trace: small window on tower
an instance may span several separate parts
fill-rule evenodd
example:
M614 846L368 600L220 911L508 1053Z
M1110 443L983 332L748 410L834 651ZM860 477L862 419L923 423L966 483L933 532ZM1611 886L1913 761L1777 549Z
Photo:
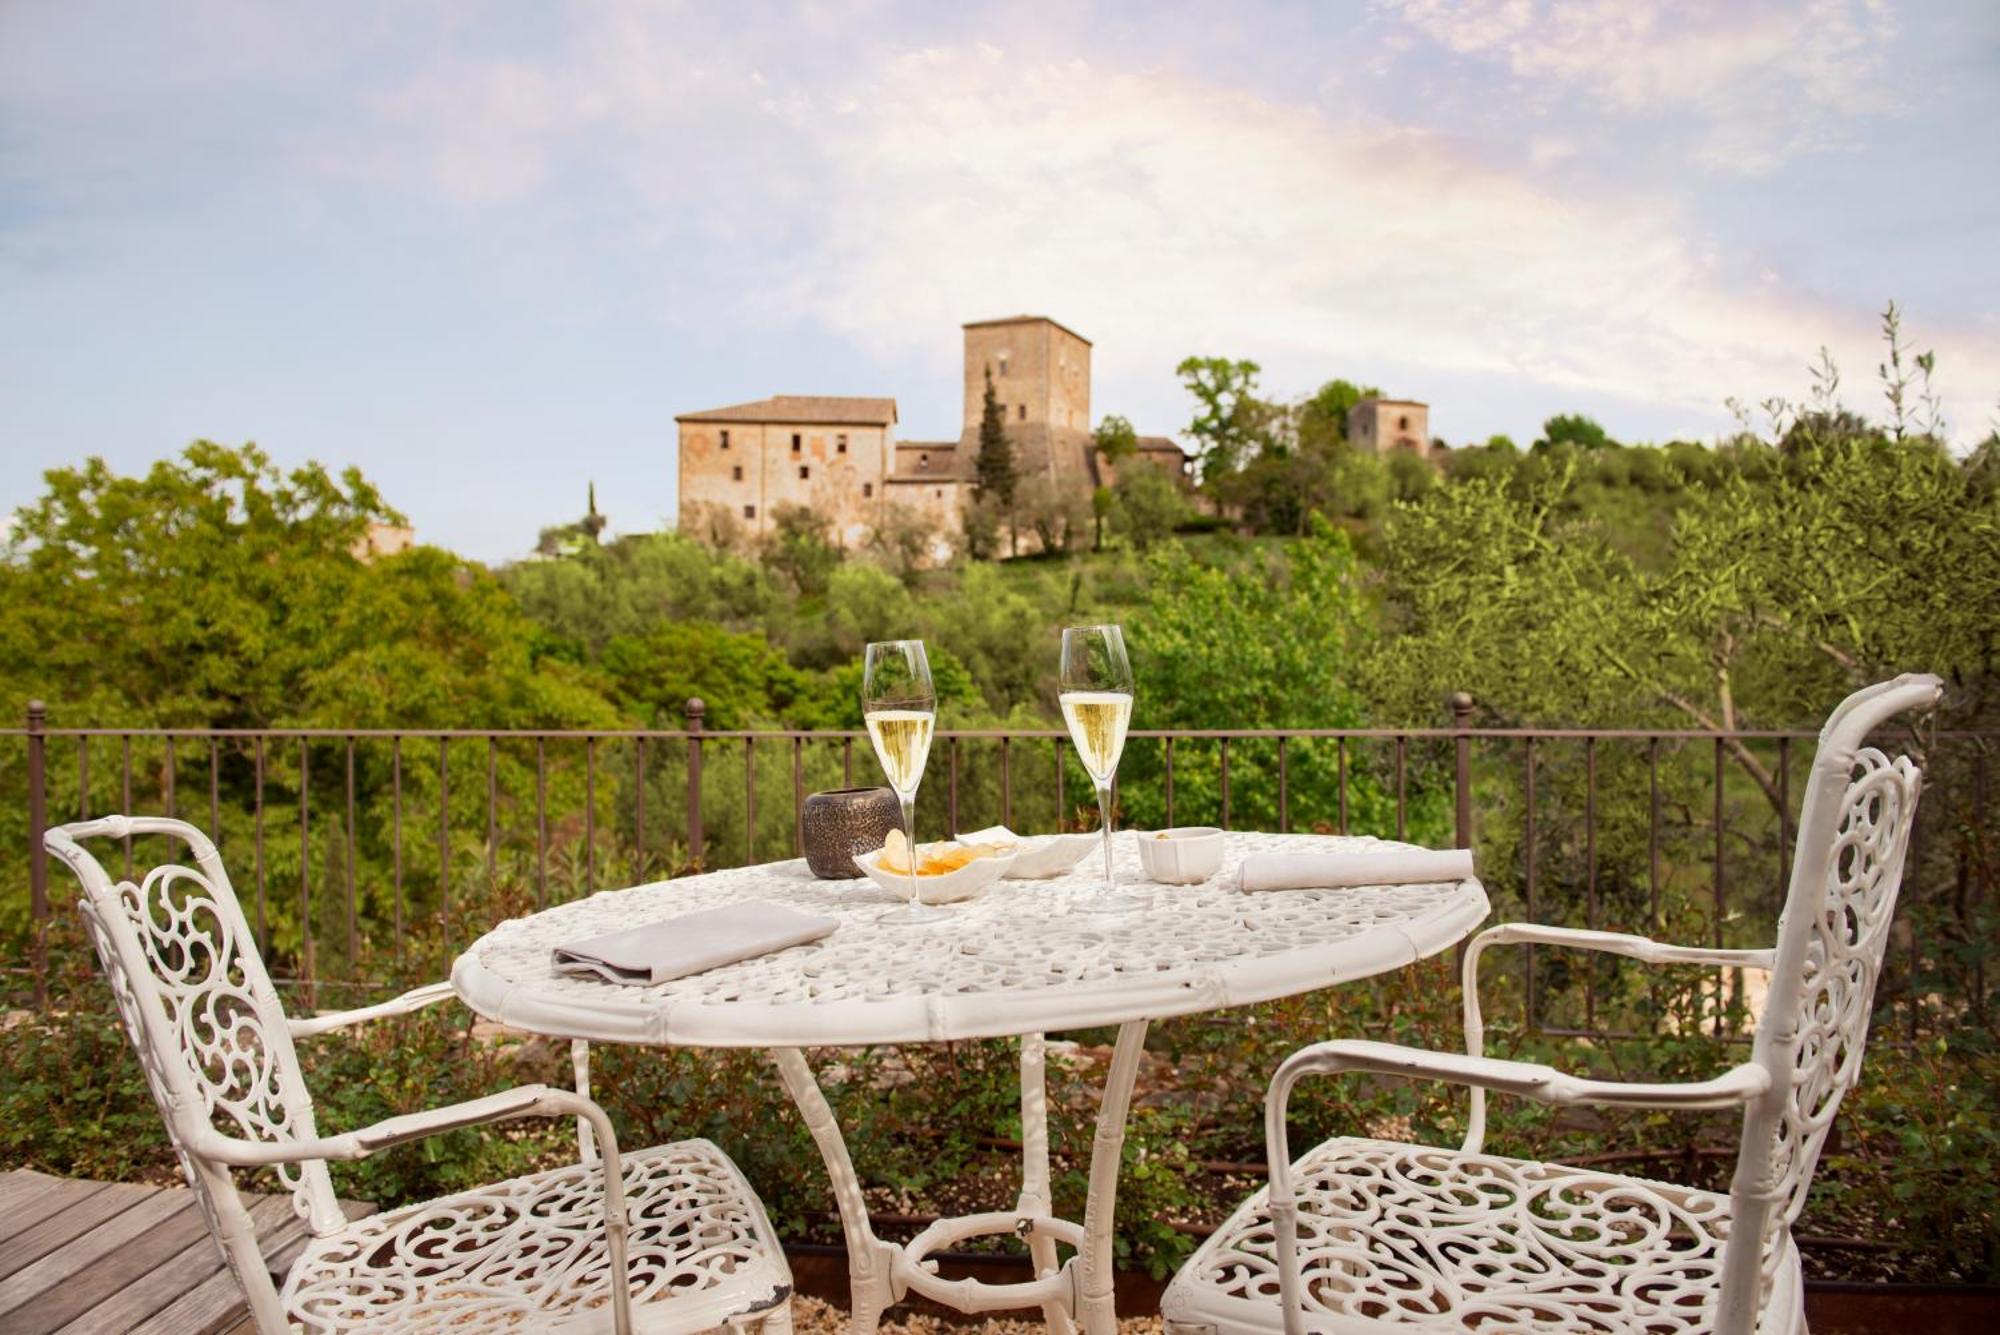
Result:
M1021 404L1017 406L1018 416L1018 420L1023 421L1027 420L1027 404Z
M1008 373L1009 353L1003 352L998 355L999 374L1003 379Z
M943 499L944 493L942 489L938 489L935 496L939 499Z
M732 481L743 481L743 470L742 466L735 466L732 470Z
M1409 430L1409 418L1406 414L1398 417L1398 430Z
M801 480L809 479L810 471L808 466L801 465L799 468L799 476Z
M791 438L791 449L793 453L799 453L802 449L802 437L800 433L792 433Z
M872 497L873 491L873 484L870 482L864 482L862 492L864 498Z
M743 515L745 519L754 519L756 516L756 507L753 505L745 505L743 508Z
M930 458L927 452L920 453L917 467L919 471L927 471L930 463Z
M846 433L841 433L836 436L836 447L837 453L844 454L848 452L848 437Z
M729 430L723 429L719 432L720 438L720 449L727 450L730 446Z

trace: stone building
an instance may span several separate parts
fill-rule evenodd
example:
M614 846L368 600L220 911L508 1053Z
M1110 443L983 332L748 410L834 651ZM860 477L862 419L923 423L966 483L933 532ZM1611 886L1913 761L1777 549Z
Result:
M891 398L786 395L678 416L680 482L679 527L687 533L769 532L774 510L785 504L807 505L829 519L837 541L853 547L898 509L934 525L946 544L960 531L963 508L971 495L988 374L1003 412L1018 471L1024 480L1039 476L1084 494L1113 479L1092 445L1090 341L1052 319L1025 315L964 324L963 414L961 437L946 441L896 441L897 403ZM1185 453L1168 437L1139 437L1137 459L1185 477Z
M990 373L1021 477L1043 475L1054 481L1095 482L1090 409L1090 341L1047 317L1024 315L969 323L964 326L964 414L959 453L971 474L983 414L986 378Z
M1352 446L1382 454L1398 449L1409 449L1426 456L1430 453L1430 437L1428 429L1428 406L1420 402L1365 397L1350 409L1347 416L1347 439Z
M811 507L831 520L836 539L848 545L858 544L881 517L894 460L893 429L898 417L893 398L780 395L753 402L681 415L676 420L679 428L680 528L699 533L716 526L738 527L758 536L770 531L772 512L785 503Z

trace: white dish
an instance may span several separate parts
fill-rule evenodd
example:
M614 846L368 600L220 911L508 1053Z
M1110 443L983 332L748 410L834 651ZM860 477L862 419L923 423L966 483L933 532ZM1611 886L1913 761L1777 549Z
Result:
M1018 853L1008 852L996 856L977 859L951 872L915 877L920 901L928 906L973 900L983 894L1012 867ZM854 856L855 863L871 881L900 900L908 901L911 878L907 872L889 872L880 866L884 849Z
M962 843L1012 843L1017 847L1012 867L1006 874L1008 879L1037 880L1058 876L1078 864L1102 841L1098 833L1070 833L1028 837L1018 836L1002 825L959 836Z
M1216 827L1178 827L1166 830L1136 833L1142 869L1150 880L1170 884L1195 884L1208 880L1221 869L1223 854L1223 832Z

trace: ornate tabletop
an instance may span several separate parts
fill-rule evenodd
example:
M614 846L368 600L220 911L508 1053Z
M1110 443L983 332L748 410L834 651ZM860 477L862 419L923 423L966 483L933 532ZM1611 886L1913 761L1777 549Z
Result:
M548 1035L628 1044L727 1047L837 1046L997 1037L1169 1017L1287 996L1378 973L1450 948L1488 914L1480 882L1245 893L1237 888L1237 870L1246 854L1384 846L1381 841L1356 837L1230 833L1220 874L1200 886L1162 886L1143 879L1134 833L1115 836L1120 888L1145 902L1139 911L1109 916L1072 912L1072 903L1098 890L1102 864L1094 854L1065 876L1046 881L1004 881L932 926L873 922L893 900L869 881L817 881L800 860L733 869L596 895L497 926L457 959L451 982L468 1005L492 1019ZM552 975L549 954L558 944L695 910L760 898L839 919L841 928L820 941L652 987Z

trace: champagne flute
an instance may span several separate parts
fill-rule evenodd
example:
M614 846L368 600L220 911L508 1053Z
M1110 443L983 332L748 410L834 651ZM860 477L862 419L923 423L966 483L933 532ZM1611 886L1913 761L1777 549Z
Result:
M1111 789L1125 741L1133 705L1133 677L1119 625L1068 627L1061 634L1060 705L1078 756L1096 786L1100 808L1105 864L1104 889L1098 896L1078 906L1090 912L1125 912L1141 907L1137 899L1117 892L1113 864Z
M943 909L922 904L918 883L914 820L915 797L927 760L935 725L935 693L923 643L919 639L871 643L865 649L863 699L864 720L879 762L900 802L904 834L910 853L910 904L881 917L883 922L922 923L949 916Z

